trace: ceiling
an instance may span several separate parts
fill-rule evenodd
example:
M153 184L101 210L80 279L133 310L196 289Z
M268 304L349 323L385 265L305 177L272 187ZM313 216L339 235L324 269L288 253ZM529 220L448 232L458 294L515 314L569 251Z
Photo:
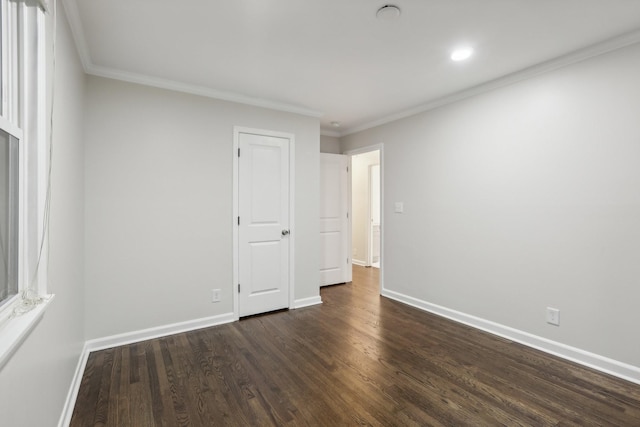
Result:
M89 73L320 117L323 134L340 136L441 104L514 79L609 49L640 41L640 0L392 0L403 12L397 21L384 21L376 18L376 11L387 3L379 0L63 0L85 69ZM449 55L455 47L464 45L474 48L474 55L465 62L452 62ZM338 129L330 124L334 121L341 123Z

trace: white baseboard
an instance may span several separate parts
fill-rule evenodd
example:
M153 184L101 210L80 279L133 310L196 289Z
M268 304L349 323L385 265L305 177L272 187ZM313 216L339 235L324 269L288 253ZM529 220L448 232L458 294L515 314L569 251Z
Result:
M314 305L321 304L322 304L322 301L320 296L315 296L317 297L312 297L294 300L294 309L297 309Z
M91 340L86 343L89 352L120 346L142 341L194 330L233 322L235 319L233 313L225 313L225 314L203 318L145 329Z
M67 427L70 423L81 382L88 358L91 352L161 337L170 335L204 328L232 322L236 320L232 312L220 315L198 319L131 332L86 341L78 362L59 422L57 427Z
M359 260L355 259L352 258L352 264L355 265L359 266L366 267L367 265L366 261Z
M449 319L516 342L576 363L620 378L640 385L640 367L635 366L554 341L503 325L408 296L388 289L383 289L381 294L386 297Z
M85 343L77 364L72 380L58 424L58 427L68 427L70 423L81 382L88 358L90 352L88 351L87 344Z

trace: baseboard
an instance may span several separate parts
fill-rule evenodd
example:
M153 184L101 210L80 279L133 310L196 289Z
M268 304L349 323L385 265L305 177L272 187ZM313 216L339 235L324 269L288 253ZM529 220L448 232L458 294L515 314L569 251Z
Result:
M65 402L58 424L58 427L68 427L70 423L73 411L81 383L82 378L87 362L90 351L89 351L86 342L85 344L79 358Z
M95 339L87 341L87 346L89 351L95 351L133 343L165 336L199 329L218 325L233 322L234 320L233 312L220 315L187 321L136 331Z
M519 330L477 317L434 304L393 291L384 288L380 294L386 297L446 318L536 349L617 377L636 384L640 384L640 367L631 365L577 348L554 341Z
M352 264L355 265L365 267L367 266L367 263L365 261L354 259L352 257Z
M321 304L322 304L322 301L320 296L315 296L317 297L312 297L294 300L294 309L297 309L314 305Z

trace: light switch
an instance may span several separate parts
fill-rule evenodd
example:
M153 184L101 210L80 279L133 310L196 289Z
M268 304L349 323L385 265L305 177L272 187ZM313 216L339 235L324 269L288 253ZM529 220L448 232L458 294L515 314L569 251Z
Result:
M395 213L403 213L404 211L404 207L403 202L395 202Z

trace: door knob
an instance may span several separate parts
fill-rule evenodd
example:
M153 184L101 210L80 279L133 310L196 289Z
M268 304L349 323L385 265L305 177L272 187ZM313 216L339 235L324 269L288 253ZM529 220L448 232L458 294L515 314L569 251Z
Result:
M289 234L290 232L289 230L285 229L284 230L283 229L281 233L283 237L284 236L285 236Z

